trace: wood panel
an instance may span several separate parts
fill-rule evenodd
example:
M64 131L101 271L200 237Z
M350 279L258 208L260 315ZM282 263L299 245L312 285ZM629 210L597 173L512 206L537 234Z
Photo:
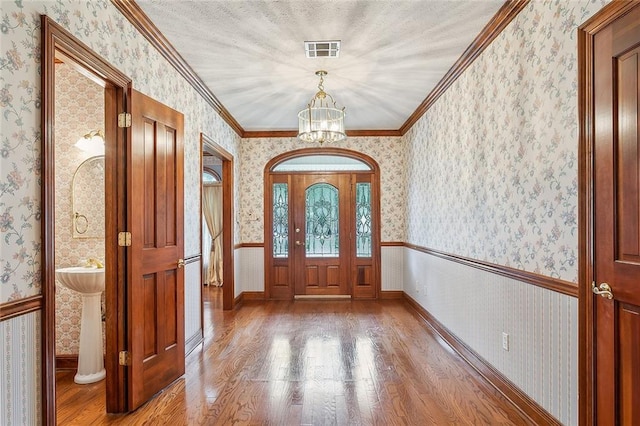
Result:
M104 413L101 383L83 386L73 385L73 373L58 373L61 406L58 414L62 425L101 424L341 424L419 425L462 424L557 424L551 417L528 417L506 397L488 384L481 374L456 355L432 328L422 322L403 301L289 301L251 302L232 312L221 311L220 288L205 288L205 343L188 357L186 375L135 412L121 416L109 416Z
M640 353L640 307L627 305L622 305L619 309L619 333L620 339L619 356L620 396L619 408L620 414L620 421L622 425L635 425L640 423L640 392L637 391L640 387Z
M284 286L289 287L289 266L274 266L273 283L274 286Z
M640 186L638 134L638 58L640 49L636 48L620 57L617 62L618 77L617 82L618 113L619 117L618 128L616 172L618 181L617 186L617 242L616 258L621 261L638 263L640 259L640 231L638 210L640 212Z

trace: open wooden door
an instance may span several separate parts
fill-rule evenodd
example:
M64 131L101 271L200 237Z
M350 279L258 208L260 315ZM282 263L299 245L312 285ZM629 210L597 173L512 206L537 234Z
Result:
M640 425L640 139L639 113L640 97L640 5L626 14L610 23L595 35L593 52L594 66L595 143L594 158L594 277L593 292L595 341L594 346L595 373L594 394L596 423L602 425Z
M128 389L129 393L129 410L134 410L184 373L185 367L184 313L183 224L183 115L137 92L132 90L132 137L129 167L128 209L131 237L131 245L128 258L130 275L127 298L128 312L128 328L130 361Z

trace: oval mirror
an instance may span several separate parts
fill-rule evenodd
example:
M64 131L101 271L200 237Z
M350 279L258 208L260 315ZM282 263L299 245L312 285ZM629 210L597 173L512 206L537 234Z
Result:
M104 155L89 158L79 165L74 174L72 180L72 238L104 238L105 228L105 188Z

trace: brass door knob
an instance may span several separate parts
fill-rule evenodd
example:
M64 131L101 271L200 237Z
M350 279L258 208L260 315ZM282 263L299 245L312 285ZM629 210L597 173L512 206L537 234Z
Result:
M298 240L295 241L296 246L303 246L306 245L302 242Z
M184 259L178 259L177 264L177 268L183 268L185 265Z
M596 283L592 283L592 291L594 294L599 295L610 300L614 298L611 287L608 283L601 283L597 288L595 284Z

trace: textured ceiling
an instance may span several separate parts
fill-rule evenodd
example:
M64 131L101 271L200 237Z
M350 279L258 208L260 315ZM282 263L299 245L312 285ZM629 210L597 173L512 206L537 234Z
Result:
M419 0L401 1L345 0L319 1L309 0L254 1L232 0L207 1L166 0L136 0L139 6L245 130L297 130L297 112L305 107L317 90L316 70L323 69L329 73L325 80L325 90L335 98L339 107L346 106L345 127L349 130L399 129L502 5L505 1L453 1ZM342 40L340 57L336 59L323 58L309 59L305 57L304 40Z

